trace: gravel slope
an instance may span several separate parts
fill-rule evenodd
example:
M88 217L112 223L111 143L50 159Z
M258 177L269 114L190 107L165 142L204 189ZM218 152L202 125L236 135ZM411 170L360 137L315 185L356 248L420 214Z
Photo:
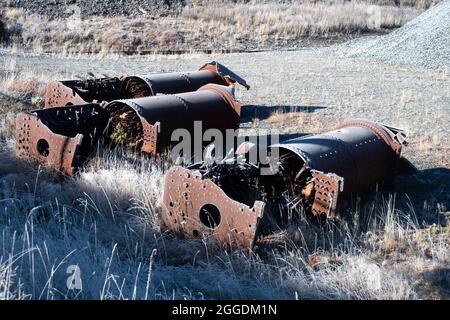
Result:
M338 47L338 52L348 57L354 57L374 59L393 64L407 64L432 68L450 68L450 0L443 0L443 1L425 12L399 29L385 36L368 38L360 38Z

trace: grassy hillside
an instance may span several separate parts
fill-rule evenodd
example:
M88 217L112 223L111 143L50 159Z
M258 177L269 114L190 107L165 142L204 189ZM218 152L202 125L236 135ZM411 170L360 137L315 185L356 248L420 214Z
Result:
M128 15L106 15L99 16L78 14L76 9L72 15L63 17L40 15L22 8L6 7L3 11L3 43L7 46L34 52L49 52L69 55L78 54L135 54L164 52L219 51L240 51L286 47L294 47L343 41L363 34L384 33L401 26L422 12L425 5L409 6L396 6L386 0L381 5L363 1L348 1L333 0L328 2L314 1L296 1L289 3L274 1L261 2L257 1L209 1L207 6L204 1L194 1L178 7L177 11L141 10L138 14Z

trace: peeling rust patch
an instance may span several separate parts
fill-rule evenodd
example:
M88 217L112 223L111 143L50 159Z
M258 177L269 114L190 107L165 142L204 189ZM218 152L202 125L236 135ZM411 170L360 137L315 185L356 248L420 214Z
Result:
M339 195L343 190L343 185L344 179L340 177L335 174L328 174L315 170L311 170L312 176L314 180L314 198L311 210L312 215L322 215L326 216L330 218L334 217L336 211L338 200Z
M240 105L226 87L213 84L209 84L202 87L197 91L170 95L165 95L113 101L105 105L105 109L110 113L111 122L109 128L109 137L119 123L124 130L123 143L127 145L140 148L143 152L152 153L159 153L172 146L171 134L177 129L185 129L194 137L194 121L201 121L203 132L212 128L224 131L228 129L235 129L239 128L240 112Z

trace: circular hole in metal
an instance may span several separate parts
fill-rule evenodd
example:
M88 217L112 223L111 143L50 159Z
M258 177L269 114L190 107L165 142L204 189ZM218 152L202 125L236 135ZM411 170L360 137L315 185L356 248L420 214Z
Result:
M212 204L206 204L200 208L199 215L200 220L202 224L211 229L216 227L220 224L221 216L220 212L218 208Z
M47 157L49 154L49 146L48 142L44 139L39 139L37 143L37 150L41 156Z

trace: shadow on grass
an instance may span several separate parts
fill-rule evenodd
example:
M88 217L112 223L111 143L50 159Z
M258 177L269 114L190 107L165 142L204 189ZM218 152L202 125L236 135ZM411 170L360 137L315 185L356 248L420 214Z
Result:
M418 220L421 225L427 225L435 223L444 226L447 222L444 214L450 209L450 186L448 182L450 181L450 169L442 167L419 170L416 174L408 176L398 176L395 182L394 187L395 192L402 198L406 198L414 210ZM400 201L398 206L403 206L406 201Z
M388 183L384 185L378 185L377 190L370 192L357 195L352 195L347 198L342 200L340 211L340 215L348 223L361 232L368 232L372 227L372 223L373 219L383 219L387 212L393 210L394 216L405 223L409 220L414 224L416 228L426 228L433 224L444 226L448 225L448 214L450 190L448 184L450 177L450 170L446 168L430 168L432 169L421 170L409 175L397 175L392 183Z
M444 300L450 299L450 268L444 267L438 267L426 272L422 273L422 275L426 282L430 284L434 290L439 296L440 299L446 299Z
M293 106L283 105L268 106L260 105L245 105L241 107L241 123L249 122L255 119L260 120L264 120L270 117L273 113L277 112L284 113L294 112L301 113L311 113L317 110L321 109L325 109L327 107L322 106L308 105L310 106L304 105Z

